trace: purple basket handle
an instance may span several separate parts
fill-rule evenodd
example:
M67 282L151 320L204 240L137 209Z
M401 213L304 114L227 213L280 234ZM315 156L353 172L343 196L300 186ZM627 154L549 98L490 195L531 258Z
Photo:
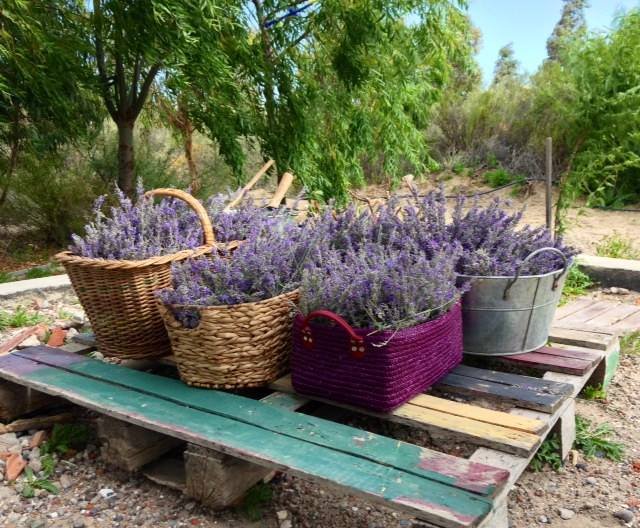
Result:
M348 333L350 340L351 355L355 358L359 359L363 358L365 353L364 338L356 334L347 321L337 314L328 310L319 310L311 312L307 315L302 324L302 334L303 346L308 349L313 349L314 341L311 328L309 324L311 320L319 318L325 318L331 320Z

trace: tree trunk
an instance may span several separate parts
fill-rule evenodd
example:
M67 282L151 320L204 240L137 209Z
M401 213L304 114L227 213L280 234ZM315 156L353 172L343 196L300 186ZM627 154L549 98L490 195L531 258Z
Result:
M135 163L134 156L134 121L125 121L118 123L118 186L126 195L132 197L134 190L134 167Z
M184 144L183 144L185 156L187 163L190 176L190 182L191 192L195 193L199 190L201 186L197 169L193 156L193 128L188 120L183 131Z

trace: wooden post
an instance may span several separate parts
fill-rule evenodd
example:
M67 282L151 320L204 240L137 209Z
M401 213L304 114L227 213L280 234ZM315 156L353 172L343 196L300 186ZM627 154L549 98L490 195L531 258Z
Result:
M294 176L289 172L285 172L282 176L278 186L274 195L271 200L266 207L274 209L279 207L286 194L287 191L293 182Z
M552 196L552 181L553 177L552 154L552 137L547 137L545 141L546 172L546 226L553 234Z
M274 163L274 160L270 159L267 163L264 164L261 168L245 186L239 190L236 196L224 209L226 211L233 209L242 199L247 192L252 189L257 182L271 167Z

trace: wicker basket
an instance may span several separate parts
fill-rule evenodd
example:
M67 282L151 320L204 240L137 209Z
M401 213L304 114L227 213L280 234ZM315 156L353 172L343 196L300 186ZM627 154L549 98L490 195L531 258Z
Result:
M375 332L371 329L354 329L343 319L332 312L322 310L310 313L306 318L296 316L293 333L294 337L291 365L293 386L297 392L362 407L379 412L388 412L425 390L460 363L462 356L462 325L460 304L456 303L447 312L435 319L415 326L394 331L387 330ZM327 325L316 323L317 318L329 319L333 324Z
M291 346L291 333L294 308L299 296L297 290L258 302L219 306L181 306L165 305L158 300L159 309L170 337L174 357L182 380L192 386L220 389L232 389L264 386L278 378L287 370ZM185 328L174 316L174 311L181 308L199 310L200 320L196 329Z
M166 196L182 199L195 211L202 225L204 244L198 248L185 250L172 254L140 260L111 260L81 257L68 251L57 254L54 259L63 264L69 276L74 289L91 323L100 352L106 356L128 359L140 359L164 356L170 353L170 344L153 292L171 286L171 263L210 252L216 243L209 216L203 206L192 195L176 189L157 189L147 192L147 196Z

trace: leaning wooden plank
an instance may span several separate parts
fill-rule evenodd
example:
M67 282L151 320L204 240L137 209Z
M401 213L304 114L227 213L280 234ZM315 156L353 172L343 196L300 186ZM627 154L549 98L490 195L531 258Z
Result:
M6 425L0 424L0 434L27 431L31 429L46 429L51 427L56 424L67 423L74 419L74 415L68 412L51 415L17 420Z
M504 412L484 408L473 405L453 401L424 394L414 397L406 406L415 406L442 412L451 415L471 419L489 424L496 425L510 429L536 434L542 432L545 427L545 422L535 419L517 418Z
M465 365L459 365L452 373L481 380L493 382L541 393L558 395L561 400L565 394L570 394L572 388L570 385L562 384L546 381L542 379L529 376L473 367Z
M0 375L5 378L29 385L42 391L63 397L81 406L209 448L257 463L330 485L336 485L350 493L362 495L443 527L474 527L491 511L491 501L478 495L357 456L281 434L248 424L182 405L147 394L43 364L14 355L0 357Z
M120 385L128 389L226 418L240 421L263 429L323 446L337 449L423 477L429 478L470 491L487 495L494 494L505 474L492 474L492 468L478 467L466 467L460 459L378 435L362 432L355 438L353 428L315 417L288 412L253 400L222 392L189 387L179 381L132 370L69 354L47 347L32 347L14 355L56 367L61 367L90 378ZM441 473L441 467L450 467L454 474Z
M495 425L479 420L455 415L428 408L423 405L413 405L413 400L389 413L382 414L313 396L313 399L343 408L430 431L445 432L475 444L494 447L510 452L525 454L535 449L541 443L538 435L512 428ZM294 393L290 376L286 376L271 384L272 388L285 392ZM473 407L479 411L484 409ZM431 397L434 401L440 399ZM511 418L507 415L506 419Z
M593 366L593 361L556 356L539 352L530 352L527 353L509 356L503 356L494 359L499 362L518 365L529 368L533 368L538 370L559 372L577 375L581 375Z
M506 385L489 381L485 381L449 373L434 388L448 393L468 395L476 397L488 398L518 405L527 408L544 411L551 412L560 406L567 395L548 394Z

